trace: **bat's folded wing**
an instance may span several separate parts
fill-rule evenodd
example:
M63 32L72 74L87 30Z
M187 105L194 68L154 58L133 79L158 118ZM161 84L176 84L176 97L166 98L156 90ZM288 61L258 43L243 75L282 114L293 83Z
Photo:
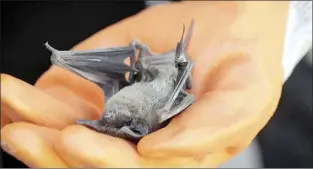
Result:
M59 66L68 70L80 76L97 84L101 87L104 92L106 99L108 99L122 88L129 84L125 76L126 73L132 73L138 70L134 70L134 62L135 52L133 48L129 47L109 48L92 50L78 51L59 51L53 48L46 42L46 47L52 52L51 61L53 64ZM131 62L131 66L125 65L125 58L130 57Z

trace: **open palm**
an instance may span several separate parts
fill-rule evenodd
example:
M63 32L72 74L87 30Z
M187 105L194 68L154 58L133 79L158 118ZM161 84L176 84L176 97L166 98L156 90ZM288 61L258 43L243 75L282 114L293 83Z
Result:
M83 126L73 125L77 119L97 119L103 111L104 96L100 88L94 84L64 69L53 66L44 74L40 78L34 87L9 75L1 74L1 142L4 149L31 167L210 167L214 167L231 158L248 145L273 114L278 102L282 85L282 69L280 64L283 46L285 21L287 6L285 2L243 2L185 2L161 5L153 7L102 30L74 47L73 50L79 50L128 45L131 40L137 39L148 45L154 53L166 52L174 49L181 35L183 23L188 27L191 20L195 21L194 31L188 49L188 53L195 64L192 72L193 76L193 87L191 91L196 97L196 102L185 111L173 119L168 126L144 137L136 146L122 139L98 133Z

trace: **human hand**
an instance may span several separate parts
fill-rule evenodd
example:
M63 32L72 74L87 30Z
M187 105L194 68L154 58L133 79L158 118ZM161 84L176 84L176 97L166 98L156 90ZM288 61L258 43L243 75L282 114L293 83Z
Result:
M193 18L195 22L193 34L188 49L188 53L195 64L193 71L193 88L191 92L196 96L196 102L185 111L174 118L168 126L146 136L135 146L121 139L98 133L83 126L73 125L76 120L85 118L94 119L100 116L104 100L102 91L96 85L69 72L53 65L37 82L34 87L8 75L1 74L1 126L1 142L4 149L30 167L152 167L215 167L231 158L248 145L261 129L266 124L276 108L280 95L282 84L282 75L281 58L283 49L284 35L288 2L257 2L241 1L239 2L185 2L162 5L150 8L136 15L102 30L76 46L74 50L93 49L114 46L126 45L135 38L148 45L153 52L158 53L174 49L181 35L182 23L189 24Z

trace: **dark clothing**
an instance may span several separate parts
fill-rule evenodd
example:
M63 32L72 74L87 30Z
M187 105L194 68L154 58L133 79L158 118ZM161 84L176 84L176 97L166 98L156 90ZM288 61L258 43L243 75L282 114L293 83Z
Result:
M260 133L258 138L262 153L265 168L313 168L313 124L312 101L312 68L303 61L301 61L297 66L291 76L284 85L282 96L277 109L274 115L270 121Z

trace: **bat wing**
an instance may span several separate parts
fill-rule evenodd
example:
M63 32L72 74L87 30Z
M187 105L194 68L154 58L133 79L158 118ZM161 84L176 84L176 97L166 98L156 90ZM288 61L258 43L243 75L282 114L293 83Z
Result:
M194 103L194 95L190 94L185 91L187 84L192 82L188 82L188 78L191 77L190 71L191 72L193 66L193 62L189 60L186 66L185 66L181 69L179 69L179 75L178 75L174 90L165 106L157 112L158 114L159 119L158 120L160 124L165 122L167 121L176 115L180 113Z
M104 92L106 99L107 100L122 88L131 84L126 80L125 75L127 73L133 73L137 71L134 67L135 52L135 48L129 47L109 48L93 50L77 51L60 51L53 48L47 43L44 45L52 52L51 59L52 64L59 66L68 70L84 78L97 84L101 87ZM130 56L131 64L130 66L125 64L125 59Z

